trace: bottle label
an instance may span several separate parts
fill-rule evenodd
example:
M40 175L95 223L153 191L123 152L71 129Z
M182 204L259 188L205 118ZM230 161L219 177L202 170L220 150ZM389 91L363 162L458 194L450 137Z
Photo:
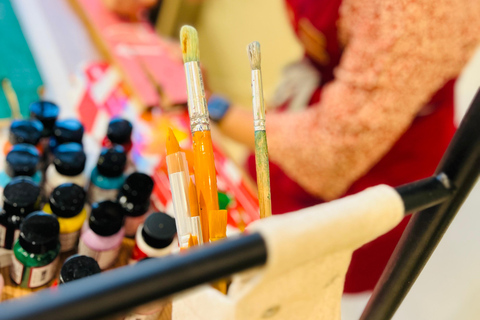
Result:
M115 261L118 255L120 250L120 245L116 248L110 250L100 251L94 250L90 248L80 239L78 250L78 254L83 255L89 256L96 260L102 270L107 268L111 266Z
M12 258L13 254L12 250L4 249L5 248L0 248L0 268L7 267L11 265L12 263Z
M60 233L59 238L61 245L61 252L64 252L69 251L74 249L76 245L80 234L80 230L74 232L61 234Z
M12 260L12 264L10 270L10 275L12 279L15 283L19 285L22 282L24 270L24 266L21 262L17 260L17 259L13 254Z
M6 231L6 227L2 225L0 225L0 247L3 248L5 247Z
M92 203L104 201L108 200L115 201L117 197L118 193L118 189L104 189L99 187L92 183L91 182L88 192L88 198L90 203Z
M57 257L54 261L47 265L40 267L31 267L30 270L28 285L29 288L34 288L42 286L46 284L54 278L58 259Z
M135 244L134 249L133 247L131 258L129 262L129 263L133 263L145 258L148 257L144 252L140 250L137 244Z

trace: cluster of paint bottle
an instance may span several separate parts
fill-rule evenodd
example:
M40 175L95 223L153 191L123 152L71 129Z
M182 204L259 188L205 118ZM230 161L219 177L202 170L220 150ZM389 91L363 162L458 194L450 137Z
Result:
M125 119L113 119L109 124L98 160L90 175L85 172L87 158L83 146L84 127L77 119L58 120L59 108L53 103L41 101L30 105L31 119L12 121L8 141L4 146L5 160L4 170L0 172L0 247L12 250L11 278L16 284L26 288L34 288L46 285L55 277L58 261L78 251L78 255L74 255L65 261L60 274L60 284L99 273L114 264L119 254L124 237L134 238L136 242L130 262L166 255L176 248L176 231L174 218L160 212L153 212L150 198L154 185L150 176L139 172L125 173L132 165L127 158L131 147L132 124ZM148 315L159 312L159 308L148 307L134 311L133 315L144 313ZM132 316L124 319L137 319Z

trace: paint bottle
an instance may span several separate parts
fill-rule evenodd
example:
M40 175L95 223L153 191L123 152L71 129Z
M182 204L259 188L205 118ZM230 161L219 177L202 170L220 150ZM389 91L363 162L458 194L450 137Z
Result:
M84 255L80 255L76 254L66 259L61 269L59 279L61 284L68 283L68 282L87 277L96 274L101 273L101 270L96 260L90 257Z
M25 217L30 213L39 209L40 201L40 188L30 177L14 177L11 182L5 187L2 198L3 200L3 207L0 213L0 247L11 249L19 235L20 231L20 226Z
M39 155L38 151L34 146L27 144L18 144L13 146L9 153L6 155L5 171L0 172L0 194L3 193L3 190L8 183L15 177L20 176L26 176L31 177L34 182L40 185L42 178L42 174L40 170L38 170L39 160Z
M41 138L40 143L44 152L43 156L41 160L42 166L41 166L44 171L48 165L49 157L49 142L50 138L53 134L53 130L60 111L59 107L55 104L51 102L45 101L38 101L33 103L29 105L30 117L31 119L35 119L41 122L43 125L42 137Z
M3 151L5 155L10 151L13 145L19 144L23 143L28 144L35 146L38 150L41 155L43 151L40 144L41 135L42 137L43 126L41 122L37 120L14 120L11 124L10 128L8 141L5 143Z
M52 136L54 127L60 111L59 107L54 103L47 101L38 101L33 103L29 105L30 117L31 119L35 119L41 122L43 126L42 138L47 138Z
M164 213L160 212L155 212L147 217L144 224L139 226L135 237L136 243L132 252L132 256L130 262L131 263L141 260L148 257L161 257L170 254L174 249L178 248L177 242L175 241L176 231L175 219Z
M124 235L123 221L124 219L121 206L117 203L112 201L103 201L92 205L91 213L89 218L83 227L78 250L79 254L88 256L94 258L98 263L102 270L112 266L116 259L119 253Z
M133 126L128 120L119 118L114 118L109 122L106 136L102 142L102 146L108 148L112 147L114 145L121 145L124 149L127 154L129 153L132 147L132 143L131 138Z
M20 235L13 248L13 262L10 271L11 278L17 284L24 288L36 288L44 285L51 281L55 276L60 249L59 234L59 223L55 217L40 211L36 211L28 215L21 224Z
M58 219L60 226L60 233L59 238L61 245L61 252L66 252L74 249L80 236L80 231L84 223L87 216L87 212L84 206L86 198L86 194L83 188L73 183L65 183L58 186L53 190L49 197L49 199L43 210L47 213L53 213Z
M150 197L153 189L154 183L151 177L143 173L135 172L129 175L120 189L118 195L117 200L123 208L125 217L125 236L130 237L135 237L138 226L144 222L149 212L151 202L150 201Z
M52 164L50 164L46 171L44 188L45 196L48 197L55 187L65 183L75 183L81 187L85 188L87 181L84 171L86 160L86 156L81 144L71 142L73 143L66 143L58 146L55 152L55 157Z
M92 171L90 184L88 194L88 198L90 203L98 202L107 200L111 200L113 201L117 199L118 191L122 186L125 180L124 171L126 163L126 155L123 147L117 145L110 148L104 148L101 152L96 166Z
M56 148L60 145L67 143L74 142L82 145L82 141L84 132L84 128L82 124L76 119L65 119L56 121L55 125L53 129L53 135L50 139L49 147L51 152L55 152Z

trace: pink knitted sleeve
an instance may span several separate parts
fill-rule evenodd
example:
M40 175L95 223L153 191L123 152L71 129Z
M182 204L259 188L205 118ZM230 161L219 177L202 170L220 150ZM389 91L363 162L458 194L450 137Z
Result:
M458 75L474 51L480 36L480 1L464 0L344 0L341 9L341 22L348 40L341 62L335 73L335 80L323 89L321 103L307 110L297 113L271 114L267 115L267 133L270 156L286 173L308 191L327 200L337 198L347 191L351 184L363 175L382 158L409 126L421 108L446 81Z

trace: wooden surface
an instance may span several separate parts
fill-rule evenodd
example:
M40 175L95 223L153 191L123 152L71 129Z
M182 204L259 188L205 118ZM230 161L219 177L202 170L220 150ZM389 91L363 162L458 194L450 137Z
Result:
M2 301L10 299L19 298L37 291L47 288L53 284L58 280L61 266L66 258L67 258L75 253L70 252L60 254L60 259L57 270L57 274L56 278L52 280L49 284L35 289L31 289L21 288L14 283L11 279L9 273L9 267L3 268L0 270L5 282L5 285L2 294ZM131 254L133 247L135 243L133 239L124 238L119 256L117 260L112 269L128 264ZM171 316L172 306L169 301L165 307L161 315L160 314L159 320L171 320Z

